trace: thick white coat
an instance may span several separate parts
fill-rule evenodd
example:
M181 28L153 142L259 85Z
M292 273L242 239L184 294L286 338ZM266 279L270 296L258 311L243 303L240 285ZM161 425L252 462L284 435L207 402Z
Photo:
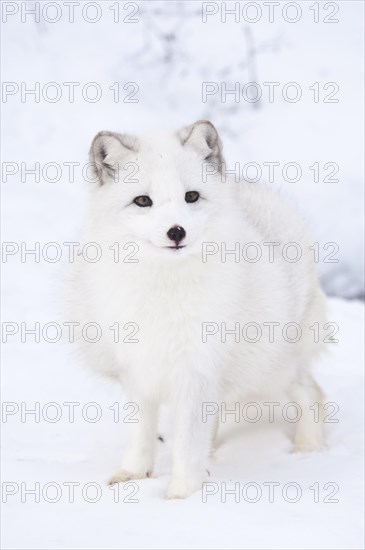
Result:
M216 428L212 419L202 422L203 403L245 400L251 395L264 396L284 392L302 407L303 415L296 427L295 446L297 450L318 450L322 445L322 424L314 422L308 407L321 399L321 392L309 373L311 365L323 346L314 341L313 323L325 324L324 299L319 284L309 238L302 220L285 199L265 186L223 178L220 140L214 127L208 122L201 121L172 135L155 135L137 139L128 136L103 132L96 136L91 149L91 158L98 166L99 181L91 190L88 222L82 242L96 242L101 246L102 258L93 264L78 256L69 289L71 317L82 326L94 320L104 329L102 337L97 343L87 343L78 330L79 349L86 364L98 373L113 377L122 383L129 401L135 401L139 407L139 422L133 428L122 468L110 481L115 482L148 476L152 473L159 404L167 402L173 412L175 436L172 477L167 494L170 498L188 496L201 485L211 444ZM183 249L174 250L166 232L175 225L182 226L186 232ZM286 340L282 335L286 323L297 323L303 333L294 344L295 330L288 329ZM151 207L142 208L133 203L134 197L147 195L154 201ZM185 203L185 194L188 190L200 192L200 199L195 203ZM237 329L241 332L222 337L222 329ZM119 325L119 342L115 342L115 331L110 328ZM295 262L289 261L299 250L302 258ZM268 323L276 323L271 341ZM120 254L119 261L115 261L117 246ZM261 335L256 343L247 341ZM213 172L204 179L203 171ZM256 261L247 261L261 254Z

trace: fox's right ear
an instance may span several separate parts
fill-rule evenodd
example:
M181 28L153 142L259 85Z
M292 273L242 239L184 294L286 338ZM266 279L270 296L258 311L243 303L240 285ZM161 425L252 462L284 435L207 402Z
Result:
M95 176L97 176L100 186L114 178L116 172L124 163L128 153L135 152L138 150L138 140L133 136L107 131L100 131L94 138L90 147L89 156L90 161L93 165Z

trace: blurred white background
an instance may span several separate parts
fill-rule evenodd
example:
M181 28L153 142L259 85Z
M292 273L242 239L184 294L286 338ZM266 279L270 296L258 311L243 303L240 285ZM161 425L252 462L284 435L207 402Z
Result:
M291 195L310 222L314 241L320 244L323 260L333 249L322 250L325 243L334 242L340 250L333 256L337 263L318 262L324 286L328 294L356 298L364 297L363 256L363 150L363 5L361 1L333 3L262 3L232 2L147 1L110 3L44 3L30 2L4 2L2 38L3 47L2 78L7 85L3 99L3 132L7 139L3 146L3 161L24 163L31 169L38 160L42 168L49 162L58 162L62 169L58 175L51 168L36 187L33 175L27 175L25 184L20 182L22 170L8 177L6 192L13 196L16 212L23 208L22 218L29 238L35 224L26 223L38 207L42 217L50 216L49 232L56 229L55 219L72 231L84 201L85 182L80 168L75 170L75 182L70 183L68 162L86 163L89 145L95 133L103 129L134 133L161 127L179 127L200 118L208 118L216 125L222 137L228 169L234 169L237 162L244 176L269 182L269 163L276 163L273 185ZM8 202L4 221L16 220ZM239 92L222 98L223 87ZM38 97L25 92L38 87ZM301 168L287 168L286 163L296 163ZM70 102L71 86L73 82L74 100ZM213 91L204 98L203 88ZM297 102L290 101L298 92L300 96ZM253 81L259 86L243 88ZM258 92L260 101L251 101ZM48 182L53 177L59 178L57 182Z

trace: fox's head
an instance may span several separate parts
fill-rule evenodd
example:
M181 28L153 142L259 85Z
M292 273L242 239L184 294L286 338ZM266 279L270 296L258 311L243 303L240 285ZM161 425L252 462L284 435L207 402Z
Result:
M209 121L199 121L171 135L153 135L140 138L124 134L104 131L97 134L91 145L90 158L95 170L97 184L93 192L94 223L101 224L111 237L120 242L135 242L139 248L149 255L184 257L186 255L199 253L203 242L214 239L214 227L218 221L225 194L220 191L226 185L222 183L221 171L223 162L221 141L215 128Z

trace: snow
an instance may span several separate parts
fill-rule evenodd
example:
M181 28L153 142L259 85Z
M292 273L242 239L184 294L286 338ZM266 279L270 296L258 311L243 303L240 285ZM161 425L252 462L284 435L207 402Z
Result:
M156 468L153 478L119 486L119 495L106 485L106 479L118 469L128 426L121 421L115 422L116 401L120 403L119 419L123 420L132 409L123 410L124 400L119 389L80 370L75 360L70 358L67 346L42 342L32 345L32 338L24 345L12 336L4 347L3 402L19 404L19 412L9 415L2 427L3 457L3 490L18 489L3 505L2 546L7 549L78 548L198 548L349 549L362 548L363 494L363 415L362 341L363 304L331 298L329 318L339 324L338 342L317 366L315 374L326 393L326 402L335 404L326 411L333 414L326 425L327 449L321 453L303 455L291 454L289 434L292 425L288 422L268 422L264 414L262 422L250 424L242 414L240 423L234 423L233 418L223 426L215 456L211 459L206 498L200 491L185 501L169 501L164 498L169 472L171 441L168 418L165 413L161 429L165 442L159 444ZM23 295L24 306L36 312L48 275L38 280L36 292L28 293L31 284L25 283ZM31 413L21 418L21 401L31 410L39 402L40 412L39 423ZM35 482L39 483L40 502L24 491L35 488ZM44 407L48 403L58 403L61 416L59 421L52 423L57 409ZM52 318L52 310L44 299L41 303L45 317ZM240 497L228 493L223 503L224 482L228 491L238 486ZM74 422L70 422L69 409L64 403L76 403ZM88 403L97 403L102 415L98 422L91 422L97 410ZM69 502L69 482L76 483L73 503ZM273 502L269 502L269 484L276 483ZM295 501L296 489L289 482L300 489L298 502L287 502L282 494ZM96 498L95 483L101 499L94 503L84 499ZM315 502L315 483L319 489L319 502ZM256 490L262 491L261 498L255 503ZM339 501L325 503L325 497ZM43 495L47 483L53 484ZM54 504L46 500L58 497Z
M64 94L59 102L34 101L30 96L22 103L18 93L2 104L3 162L27 163L27 168L54 161L62 166L62 175L57 183L41 178L38 184L30 174L23 183L20 170L3 183L2 240L28 245L77 241L84 214L87 189L81 173L93 134L102 129L133 132L164 126L179 127L199 118L210 118L219 129L224 142L228 169L238 163L279 161L280 165L296 161L303 169L303 177L294 184L276 177L273 184L292 196L310 224L314 241L321 244L321 260L318 265L329 298L330 320L339 324L338 344L330 344L331 351L316 367L316 375L329 401L338 405L337 423L327 423L328 449L321 454L297 455L290 453L290 423L231 423L223 428L219 447L209 466L211 489L219 489L204 502L199 491L185 502L164 500L170 465L171 440L167 411L160 429L167 441L160 443L154 478L135 482L137 503L124 502L135 486L120 487L120 502L114 502L115 494L104 482L118 468L128 425L113 421L112 403L120 402L122 414L124 399L120 389L81 370L67 343L35 342L31 335L22 343L18 332L3 345L2 401L20 407L2 423L2 482L19 484L19 491L8 497L2 511L2 546L8 549L77 548L265 548L322 549L362 548L363 497L363 303L355 299L364 296L362 231L363 173L363 67L363 2L339 2L339 24L312 23L313 13L303 6L303 19L292 25L279 18L272 25L265 17L253 25L215 18L201 23L199 2L140 2L139 24L113 24L109 2L102 2L102 19L93 25L76 16L74 24L67 23L64 11L59 23L22 23L17 14L2 25L3 81L34 83L58 82ZM2 321L31 325L60 320L59 304L64 275L68 268L64 246L61 262L52 263L29 256L23 264L19 251L2 264L3 290ZM265 96L257 107L247 102L219 101L218 95L202 103L201 81L225 81L230 88L237 82L299 82L305 98L294 104L279 100L271 104ZM88 104L76 90L74 104L67 101L64 82L92 82L98 82L104 94L99 102ZM21 481L30 489L34 483L57 483L62 490L59 502L51 503L28 494L22 503ZM222 482L231 490L237 482L242 490L249 481L258 484L263 493L259 502L235 501L232 494L222 503ZM62 418L54 424L41 416L39 423L30 414L21 422L21 402L29 408L55 402L62 408ZM338 82L340 103L314 103L308 89L314 83ZM333 162L339 165L339 183L314 182L310 165ZM114 102L110 86L119 81L123 97L132 89L122 90L126 81L139 84L138 103ZM103 413L99 422L87 422L79 411L89 402L97 402ZM303 494L297 503L285 501L281 494L286 483L298 483ZM97 503L86 502L80 490L88 483L98 483L102 496ZM323 244L330 242L339 243L338 263L323 263ZM80 162L71 182L64 162ZM68 420L67 402L78 402L73 423ZM334 488L326 483L338 484L337 502L323 502ZM76 482L74 503L69 502L67 482ZM268 484L277 481L274 502L269 502ZM320 487L319 502L314 502L315 483Z

